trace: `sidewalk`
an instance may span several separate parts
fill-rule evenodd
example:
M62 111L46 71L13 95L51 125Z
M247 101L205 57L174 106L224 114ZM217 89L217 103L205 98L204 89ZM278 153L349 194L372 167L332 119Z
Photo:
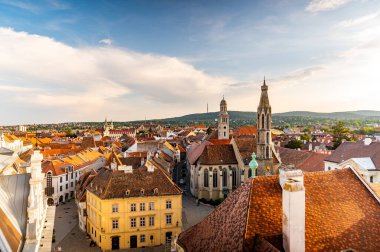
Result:
M55 218L55 214L56 208L55 206L48 206L47 209L45 223L45 227L42 232L42 238L40 244L39 252L50 252L52 249L52 241Z

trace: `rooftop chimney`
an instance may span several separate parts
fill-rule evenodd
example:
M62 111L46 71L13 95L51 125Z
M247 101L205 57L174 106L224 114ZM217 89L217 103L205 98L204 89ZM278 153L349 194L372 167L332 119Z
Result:
M303 180L303 172L298 169L281 168L280 171L280 184L282 188L282 206L283 210L282 219L283 245L286 252L305 252L305 190Z
M369 145L372 143L372 139L370 138L365 138L364 143L364 145L368 146Z

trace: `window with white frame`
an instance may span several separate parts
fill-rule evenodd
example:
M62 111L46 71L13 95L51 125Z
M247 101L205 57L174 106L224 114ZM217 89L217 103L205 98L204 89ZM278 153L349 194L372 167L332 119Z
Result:
M131 212L135 212L136 210L136 204L134 203L132 204L131 205Z
M136 227L136 218L131 218L131 227Z
M140 241L141 243L145 243L146 239L145 235L140 235Z
M117 213L118 211L118 204L113 204L112 207L112 211L113 213Z
M140 220L140 225L141 227L145 227L145 217L141 217Z
M172 208L172 204L171 200L166 200L166 209L171 209Z
M119 223L118 220L112 220L112 229L118 229L119 228L119 224L118 226Z
M154 226L154 217L152 216L150 217L149 218L149 226Z
M150 202L149 205L149 209L150 211L154 210L154 202Z
M145 211L145 203L140 203L140 211Z
M166 215L166 224L172 224L172 215Z

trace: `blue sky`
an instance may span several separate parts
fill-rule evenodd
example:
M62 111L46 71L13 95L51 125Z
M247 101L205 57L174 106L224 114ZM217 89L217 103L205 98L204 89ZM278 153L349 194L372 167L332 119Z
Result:
M24 1L0 0L0 96L2 107L10 108L0 111L2 124L74 121L100 121L106 116L115 120L131 120L147 118L161 118L205 111L207 102L211 110L217 110L219 101L224 93L230 110L255 111L260 94L259 87L265 74L270 86L270 98L274 112L305 110L324 112L379 108L380 74L377 69L380 65L380 2L373 0L327 0L227 1L63 1L56 0Z

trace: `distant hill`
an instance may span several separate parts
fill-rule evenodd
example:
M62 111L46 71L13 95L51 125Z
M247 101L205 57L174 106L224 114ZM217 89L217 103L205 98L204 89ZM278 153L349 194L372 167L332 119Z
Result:
M324 113L304 111L294 111L281 113L277 113L273 114L273 118L290 117L295 117L318 118L336 119L347 120L380 120L380 111L362 110L357 111L335 112L328 113ZM204 113L190 114L178 117L162 119L159 121L206 121L215 120L219 112L210 112L208 113ZM231 120L252 120L256 118L256 112L238 111L228 111Z

